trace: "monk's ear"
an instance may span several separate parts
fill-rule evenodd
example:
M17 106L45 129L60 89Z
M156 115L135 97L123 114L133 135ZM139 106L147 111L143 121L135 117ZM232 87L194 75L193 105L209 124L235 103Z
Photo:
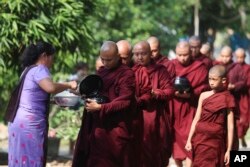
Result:
M227 83L227 81L226 77L223 77L222 79L222 83L225 84Z

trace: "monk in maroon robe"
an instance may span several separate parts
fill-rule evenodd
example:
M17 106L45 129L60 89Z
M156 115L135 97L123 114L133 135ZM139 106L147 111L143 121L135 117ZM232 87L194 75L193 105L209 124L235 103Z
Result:
M227 71L228 85L228 90L231 92L235 99L236 104L235 119L235 133L234 137L233 150L238 150L239 145L238 136L238 126L236 126L236 121L237 123L240 119L240 113L241 113L239 104L240 100L242 94L244 94L244 90L246 87L246 75L241 66L242 65L238 63L234 63L232 59L232 49L228 46L224 46L221 51L219 59L221 64L225 66Z
M122 63L130 67L132 67L134 65L132 59L132 47L130 43L126 40L121 40L116 43L118 48L118 51L122 61Z
M135 74L135 93L137 105L136 106L136 113L134 117L133 126L132 125L133 130L134 138L133 142L135 147L134 151L136 156L134 160L135 161L137 162L137 167L142 167L143 163L142 161L143 141L143 110L147 109L149 102L151 99L151 85L149 75L148 75L146 67L145 67L141 65L137 64L132 67L132 69Z
M146 67L150 79L151 85L151 94L152 98L149 103L147 108L143 110L143 120L144 124L143 137L143 142L142 159L143 167L160 167L168 165L168 159L171 154L171 144L169 112L168 104L168 100L172 97L174 92L171 81L166 68L164 66L153 63L151 56L150 46L147 41L141 41L134 46L133 51L133 55L136 63L142 66Z
M175 69L172 63L167 57L168 56L163 56L161 53L160 41L159 41L157 37L152 36L147 40L150 45L151 50L152 54L152 56L151 57L156 64L160 64L166 67L172 81L174 81L175 77Z
M245 140L245 136L249 127L249 119L250 113L249 115L250 109L249 91L250 85L250 80L249 76L246 75L249 74L250 74L250 67L249 65L245 63L245 53L244 49L240 48L239 48L235 51L235 55L236 61L241 67L246 76L246 85L244 86L240 92L239 104L240 118L237 122L238 133L238 137L242 140L241 141L243 147L247 147L246 141Z
M230 152L232 148L234 128L234 112L235 105L234 98L231 94L227 89L226 84L226 70L224 66L220 65L216 65L210 69L209 74L209 83L212 90L204 92L200 95L199 102L196 114L191 126L190 132L188 138L185 148L188 152L192 150L193 154L193 160L192 167L223 167L229 164L230 158Z
M211 68L213 64L212 60L208 57L202 54L201 54L200 50L202 45L201 46L201 41L199 37L197 36L192 36L191 38L190 36L189 42L191 53L192 56L194 60L197 60L203 62L207 69L208 71Z
M117 46L114 42L106 41L102 46L100 52L100 57L103 63L103 67L98 70L97 74L102 78L104 85L103 89L100 93L105 96L108 97L110 102L103 104L99 104L95 101L90 99L86 101L82 125L77 141L73 161L73 167L131 167L135 166L132 158L136 156L133 152L131 143L132 133L131 134L132 117L134 109L135 85L135 79L133 71L125 65L122 65L118 52Z
M175 160L177 166L182 166L182 161L186 159L186 165L190 167L192 155L184 149L188 136L192 121L193 120L198 103L198 98L202 91L208 89L208 83L207 78L208 72L205 66L202 62L193 60L190 53L190 48L188 42L182 41L177 44L176 49L176 59L172 60L175 67L176 72L176 76L183 77L189 80L192 89L188 92L184 92L182 93L176 90L174 99L172 100L173 106L172 110L174 114L174 136L173 153L173 157Z

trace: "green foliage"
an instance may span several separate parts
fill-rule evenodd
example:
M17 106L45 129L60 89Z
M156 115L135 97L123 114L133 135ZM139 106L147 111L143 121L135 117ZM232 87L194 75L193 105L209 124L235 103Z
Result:
M117 41L123 39L127 39L133 44L141 40L146 40L149 36L154 35L160 38L163 53L167 54L169 50L174 48L179 39L186 36L193 35L194 30L193 25L194 5L200 2L200 28L201 36L205 36L208 28L211 27L218 31L224 30L227 27L233 28L234 30L243 34L250 31L249 11L250 5L250 1L246 0L229 0L225 1L211 0L106 0L6 0L0 0L0 86L1 91L0 98L0 118L10 93L13 87L16 83L21 72L20 67L19 58L25 46L40 39L50 42L56 47L57 51L55 63L52 72L55 80L59 79L61 75L72 72L72 68L76 62L80 60L88 63L93 70L95 60L98 54L101 43L105 40Z
M55 106L54 106L51 111L49 117L49 123L50 129L54 129L56 132L56 137L61 138L67 140L69 139L75 141L77 137L80 127L82 122L81 121L83 111L83 107L82 107L78 110L71 110L67 108L63 108Z
M0 103L1 107L0 114L0 119L6 104L7 100L11 91L18 81L18 77L21 72L19 59L25 47L29 44L39 40L43 40L52 43L58 51L56 57L56 62L53 71L64 73L71 71L73 65L79 60L87 61L92 50L88 49L92 40L89 29L86 24L89 15L91 15L95 10L96 0L42 0L44 1L36 0L0 0L0 56L1 54L0 63L0 87L1 91L0 98Z

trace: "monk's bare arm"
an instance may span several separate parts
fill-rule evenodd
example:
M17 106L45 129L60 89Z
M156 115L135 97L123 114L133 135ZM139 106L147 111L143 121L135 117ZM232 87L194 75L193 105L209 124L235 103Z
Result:
M58 93L67 89L76 89L77 87L77 82L73 81L61 83L57 83L53 82L50 78L46 78L39 81L39 85L44 91L48 93L52 93L54 94Z
M231 109L227 111L227 131L228 129L227 134L227 150L225 154L224 159L225 165L228 165L230 161L230 153L232 146L233 141L234 127L234 114L232 110Z
M227 113L227 124L228 134L227 132L228 136L227 135L228 140L226 141L228 141L227 146L228 146L227 151L230 151L232 147L233 138L234 130L234 114L232 110L229 110Z
M192 122L191 127L187 141L187 145L186 143L185 149L189 151L192 149L191 146L191 140L195 131L195 129L196 125L200 118L202 110L202 103L204 98L204 94L207 92L205 92L201 94L199 100L197 110L194 118Z

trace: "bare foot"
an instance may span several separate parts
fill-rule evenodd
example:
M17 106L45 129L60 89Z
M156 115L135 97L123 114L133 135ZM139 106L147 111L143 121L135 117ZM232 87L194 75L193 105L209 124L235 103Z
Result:
M245 147L243 148L247 147L247 144L244 137L242 138L241 139L242 147Z

